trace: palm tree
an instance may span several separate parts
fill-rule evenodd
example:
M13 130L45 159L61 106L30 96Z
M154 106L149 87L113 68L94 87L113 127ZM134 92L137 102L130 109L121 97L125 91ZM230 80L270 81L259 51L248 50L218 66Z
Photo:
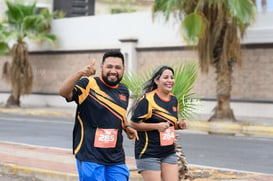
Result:
M6 1L7 8L6 15L6 19L1 23L0 28L0 53L8 53L12 56L12 60L11 65L9 62L5 62L3 69L3 74L5 79L10 83L12 88L12 92L8 99L6 106L8 107L13 106L20 106L20 96L31 93L32 87L32 83L33 77L31 64L29 61L28 52L28 48L27 44L25 40L27 39L38 40L38 41L47 40L54 42L56 39L55 35L49 34L51 18L52 19L54 14L50 14L48 10L42 11L37 13L36 4L29 5L25 5L17 2L13 3ZM11 41L15 42L10 49L9 45Z
M217 76L216 80L217 84L216 92L217 96L217 104L214 110L214 113L208 121L237 121L230 106L232 83L232 72L235 65L241 65L242 61L240 38L244 35L247 28L254 20L256 11L255 1L251 0L155 0L153 8L154 15L159 13L163 13L167 20L173 15L180 19L183 35L191 45L195 44L198 52L200 68L202 73L207 73L210 67L214 67ZM263 5L266 2L263 0Z

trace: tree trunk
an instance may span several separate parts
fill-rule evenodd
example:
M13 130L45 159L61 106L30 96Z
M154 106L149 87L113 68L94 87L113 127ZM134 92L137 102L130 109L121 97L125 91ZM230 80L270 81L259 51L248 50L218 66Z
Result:
M11 86L12 88L12 92L8 99L7 103L6 104L7 107L19 107L20 105L20 99L21 95L25 95L30 93L32 89L32 82L33 78L31 65L29 61L27 44L23 42L18 42L20 43L15 44L12 49L12 53L11 53L13 58L9 72Z
M232 76L232 63L228 63L227 66L221 67L217 65L216 64L217 82L217 87L216 92L217 90L217 104L215 108L214 109L214 113L212 116L209 120L210 121L227 121L231 122L236 121L235 117L234 116L233 111L230 106L230 94L232 86L231 84Z
M20 107L20 98L18 97L16 98L11 94L8 99L6 105L6 107L10 108L15 107Z

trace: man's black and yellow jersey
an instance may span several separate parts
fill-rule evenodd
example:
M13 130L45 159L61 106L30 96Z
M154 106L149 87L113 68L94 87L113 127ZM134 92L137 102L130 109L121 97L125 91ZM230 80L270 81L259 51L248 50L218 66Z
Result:
M178 103L177 99L174 95L170 94L170 100L164 100L159 97L156 90L148 93L139 100L137 107L132 116L131 120L134 122L156 123L163 122L168 122L172 126L177 124L177 118ZM151 131L138 131L139 140L135 144L135 157L136 159L152 157L159 158L167 156L173 153L175 153L175 149L174 144L166 146L160 146L160 136L158 130L153 130Z
M121 164L125 164L125 154L122 145L123 140L122 131L126 117L126 110L128 105L129 93L128 89L121 83L113 87L106 84L101 77L89 77L80 79L74 87L72 101L77 102L77 108L73 133L73 152L78 160L98 163L108 165ZM95 133L97 128L110 129L118 129L118 134L115 148L100 148L94 147L94 143Z

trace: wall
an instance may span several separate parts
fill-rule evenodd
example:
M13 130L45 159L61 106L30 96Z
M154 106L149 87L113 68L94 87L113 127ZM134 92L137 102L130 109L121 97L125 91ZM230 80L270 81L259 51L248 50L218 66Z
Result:
M273 53L272 48L244 49L243 53L244 57L244 62L241 68L238 67L234 69L233 80L232 97L236 99L251 100L269 100L273 101L273 77L272 73L273 67ZM97 60L96 65L98 70L101 59L104 50L99 51L75 53L55 53L51 54L33 53L30 57L33 66L34 80L33 92L48 94L56 94L61 83L66 77L83 67L91 61L91 57ZM177 50L171 50L157 49L149 50L143 49L137 50L138 60L138 68L137 72L141 73L158 65L163 64L175 65L180 62L195 61L196 63L196 53L188 50L184 50L181 48L177 48ZM207 98L215 97L215 74L212 68L207 76L200 73L194 87L194 91L200 96ZM10 89L8 85L1 79L0 91L9 91ZM0 64L2 68L3 60Z

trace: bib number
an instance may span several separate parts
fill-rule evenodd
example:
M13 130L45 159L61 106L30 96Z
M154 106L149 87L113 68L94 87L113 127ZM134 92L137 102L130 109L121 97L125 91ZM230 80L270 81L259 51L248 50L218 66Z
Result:
M165 132L160 132L160 144L161 146L165 146L172 145L174 142L175 138L175 134L174 127L169 127L169 128L164 131Z
M103 129L97 128L96 131L95 136L94 147L103 148L112 148L116 147L117 138L118 130L116 129Z

